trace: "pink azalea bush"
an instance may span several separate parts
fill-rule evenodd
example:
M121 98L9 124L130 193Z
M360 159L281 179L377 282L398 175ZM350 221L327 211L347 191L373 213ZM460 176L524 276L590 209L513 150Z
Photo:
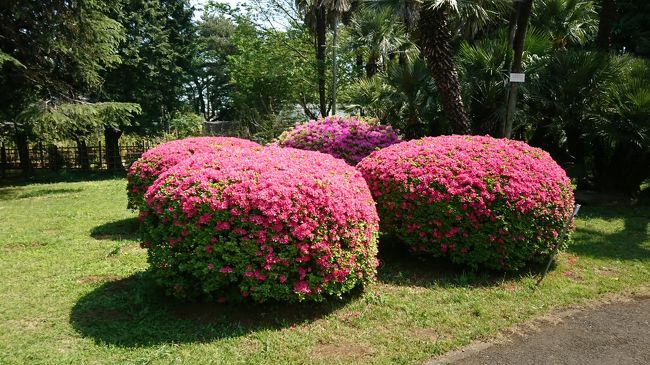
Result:
M414 250L449 257L453 262L496 269L518 269L528 262L545 258L560 241L560 234L571 218L574 201L571 185L564 170L544 151L518 141L478 136L443 136L404 142L373 153L357 166L366 180L376 201L383 230L394 234Z
M391 126L379 125L376 120L353 117L346 117L331 116L297 125L292 129L283 133L278 140L278 145L285 147L290 147L307 150L319 151L345 160L350 164L354 165L375 150L400 142L400 139Z
M339 296L357 286L372 282L376 273L376 241L378 229L378 217L369 189L360 173L342 161L321 153L287 148L263 147L235 150L228 161L217 161L214 154L197 154L163 173L145 194L146 208L140 212L142 244L148 251L148 260L160 283L168 288L170 293L180 298L192 298L200 295L222 300L249 297L256 301L275 300L290 301L321 300L330 296Z
M147 151L135 162L130 166L127 176L127 186L128 208L133 209L138 209L142 203L145 192L153 183L160 174L192 155L196 153L203 153L217 151L222 151L227 154L228 150L232 148L244 148L260 146L254 142L243 139L228 137L194 137L167 142L159 145Z

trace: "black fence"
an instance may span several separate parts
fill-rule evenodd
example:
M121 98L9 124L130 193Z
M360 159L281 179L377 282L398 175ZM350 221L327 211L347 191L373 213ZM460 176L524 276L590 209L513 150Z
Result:
M55 145L46 145L41 143L37 143L29 147L29 155L32 169L49 169L53 170L68 169L76 169L109 170L109 165L107 159L115 161L121 160L123 166L128 167L153 145L147 141L140 144L128 145L120 145L114 156L108 156L105 146L99 143L95 146L77 147L59 147ZM2 145L0 148L0 170L16 170L21 169L20 159L18 149Z

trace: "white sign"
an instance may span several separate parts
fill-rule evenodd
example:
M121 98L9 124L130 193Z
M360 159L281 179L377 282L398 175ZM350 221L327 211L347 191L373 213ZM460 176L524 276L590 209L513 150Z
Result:
M525 74L523 73L510 73L510 82L513 83L521 83L525 82Z

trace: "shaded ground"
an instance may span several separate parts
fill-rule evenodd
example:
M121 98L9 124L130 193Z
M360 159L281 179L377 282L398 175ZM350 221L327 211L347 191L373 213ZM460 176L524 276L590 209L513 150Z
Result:
M477 343L469 347L452 353L428 363L428 365L441 364L515 364L519 365L538 364L650 364L650 296L640 296L628 302L607 304L595 309L587 309L568 314L555 325L546 325L536 332L512 335L505 343L492 345L485 343Z

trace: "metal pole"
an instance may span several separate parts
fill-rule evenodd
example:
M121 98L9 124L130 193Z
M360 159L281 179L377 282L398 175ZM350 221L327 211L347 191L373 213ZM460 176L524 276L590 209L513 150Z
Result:
M333 30L332 63L332 115L336 115L337 111L337 54L336 50L337 46L337 37L338 17L338 13L335 17Z
M560 242L555 246L550 256L549 260L543 273L541 277L540 276L536 284L538 287L546 275L551 265L554 260L556 255L559 250L559 248L566 237L568 233L568 231L570 224L570 220L565 226L561 236ZM571 218L572 219L577 215L579 210L581 206L580 204L576 204Z

